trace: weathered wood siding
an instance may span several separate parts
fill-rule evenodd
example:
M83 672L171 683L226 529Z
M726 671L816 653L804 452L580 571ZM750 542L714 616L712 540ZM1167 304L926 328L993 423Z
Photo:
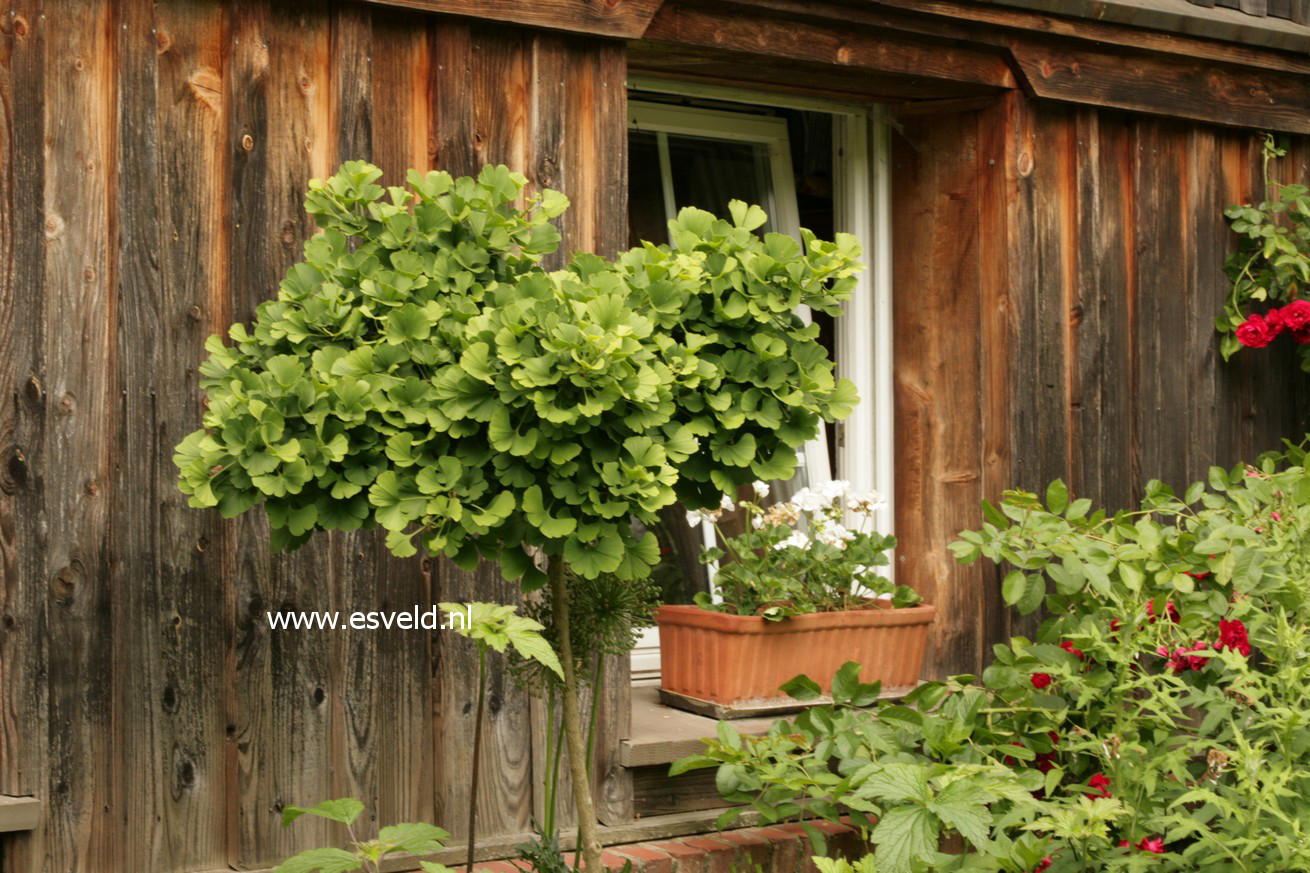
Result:
M897 455L896 507L901 576L940 608L930 673L979 671L994 642L1035 628L1002 608L994 567L956 565L946 547L960 529L981 525L980 502L1014 486L1041 493L1051 479L1062 477L1076 494L1112 508L1132 505L1147 479L1158 478L1180 490L1214 464L1231 465L1310 431L1310 384L1288 344L1219 361L1213 323L1229 288L1220 266L1235 242L1221 216L1224 206L1262 196L1258 138L1249 132L1108 111L1031 102L1015 90L980 111L906 117L893 145ZM1310 179L1310 141L1302 139L1274 169L1280 178Z
M286 832L279 827L279 807L349 794L362 798L375 821L436 820L461 839L467 807L474 671L463 639L426 632L269 632L266 610L392 610L450 600L513 598L515 591L489 573L463 574L442 563L393 560L375 535L336 535L288 557L270 555L262 513L230 522L188 508L176 488L171 448L200 421L197 369L205 336L251 314L269 296L313 229L301 206L306 183L349 158L371 158L397 184L408 166L472 174L485 162L502 162L573 198L563 225L566 247L611 252L625 242L625 66L622 44L328 0L19 0L0 9L0 456L0 794L36 794L45 804L38 831L0 837L3 873L214 870L264 868L297 849L340 839L334 827L304 820ZM531 827L533 723L525 694L498 667L493 670L479 816L481 835L523 834ZM597 776L614 805L627 799L615 742L606 741Z

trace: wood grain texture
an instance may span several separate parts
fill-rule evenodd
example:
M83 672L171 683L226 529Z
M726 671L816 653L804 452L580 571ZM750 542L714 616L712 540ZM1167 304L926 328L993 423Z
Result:
M199 867L226 858L228 719L233 662L233 607L223 585L234 544L230 526L212 514L187 509L187 500L176 488L170 449L200 423L201 407L196 352L208 334L224 328L230 319L225 220L213 204L222 202L226 193L225 150L214 145L226 137L226 107L222 87L226 41L224 11L202 0L157 5L153 49L158 52L156 98L158 158L156 164L160 188L176 195L159 199L157 347L155 427L157 451L153 464L158 531L156 541L155 611L151 618L161 682L147 691L151 711L158 722L154 766L160 772L164 789L155 827L165 869Z
M527 694L507 671L504 657L488 657L488 686L482 738L477 814L477 832L483 836L530 831L533 810L531 721ZM475 643L453 632L442 632L437 636L437 696L434 703L438 717L435 760L436 816L452 836L452 844L466 840L477 688L478 660ZM438 595L442 601L516 603L520 597L517 584L504 581L493 565L484 564L470 574L444 560L436 562Z
M991 48L953 44L937 39L887 39L885 33L853 24L849 17L840 20L820 19L802 14L773 13L765 16L747 5L688 3L672 0L664 5L644 35L647 40L749 53L773 60L803 61L839 67L916 75L928 79L955 81L998 88L1015 88L1015 79L1001 52Z
M327 542L315 542L288 556L269 556L267 520L251 513L239 521L240 562L231 585L236 597L237 628L234 729L236 733L235 820L229 817L230 858L244 868L278 860L299 849L331 843L338 836L327 822L305 822L283 831L278 815L285 804L311 804L332 795L331 728L334 696L341 678L332 676L328 633L318 631L270 630L264 612L314 611L331 609ZM257 303L272 296L285 269L300 258L302 242L314 229L301 205L306 182L329 173L336 137L330 126L329 20L326 3L309 2L275 5L254 2L232 8L230 86L234 99L228 123L234 218L231 239L233 318L248 322Z
M664 0L610 0L601 4L590 0L539 0L526 4L518 0L366 0L372 3L490 20L522 27L546 28L590 35L630 39L640 37Z
M981 497L981 434L980 320L982 297L978 248L977 119L969 113L929 120L907 119L902 136L893 138L893 276L897 288L914 288L916 293L893 295L897 469L896 492L899 582L912 586L939 609L924 670L927 676L973 671L981 656L982 637L979 619L984 597L980 567L964 567L952 561L946 545L974 520Z
M1040 97L1202 121L1209 123L1310 134L1310 120L1300 107L1310 104L1310 75L1286 73L1273 75L1257 70L1227 67L1208 60L1163 59L1145 54L1082 49L1071 43L1017 37L1010 40L1010 49L1025 78L1024 86Z
M47 597L49 577L46 564L48 526L44 503L47 407L45 264L46 217L44 187L45 27L40 0L11 4L11 13L0 18L0 794L49 796ZM0 869L17 873L38 873L44 856L46 838L44 828L0 839Z
M114 407L109 398L115 311L112 247L114 136L113 14L105 4L88 9L70 0L51 0L42 8L48 22L60 21L46 31L45 149L45 295L47 408L45 497L49 536L45 550L49 604L47 609L49 737L46 867L71 872L109 870L115 865L118 829L110 825L121 813L112 740L113 663L109 556L110 450Z

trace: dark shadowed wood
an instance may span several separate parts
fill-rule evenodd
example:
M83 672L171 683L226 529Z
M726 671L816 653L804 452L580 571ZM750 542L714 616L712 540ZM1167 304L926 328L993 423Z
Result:
M114 868L120 829L111 825L120 815L111 730L113 674L109 576L110 447L117 404L110 404L114 319L113 198L114 128L112 15L105 4L90 9L70 0L51 0L42 8L48 22L62 22L44 33L47 62L45 89L45 250L46 396L47 407L45 496L49 535L45 548L47 592L49 740L46 868L74 873Z
M334 693L328 632L316 630L270 630L265 612L318 611L331 608L327 541L313 542L290 556L268 556L267 522L262 513L249 513L239 521L240 561L233 584L237 610L236 729L237 754L235 784L237 811L230 859L244 867L275 861L298 849L333 842L338 833L325 822L304 822L285 832L280 825L279 810L286 804L311 804L332 794L331 730ZM254 1L232 9L232 45L228 86L235 99L230 112L228 144L234 204L231 239L233 319L250 320L256 303L272 297L286 268L300 258L302 242L314 228L302 208L303 192L309 178L328 174L337 138L330 125L329 22L326 3L308 2L269 6Z
M1009 422L1012 416L1009 377L1012 337L1015 327L1010 273L1011 259L1011 236L1001 232L987 232L988 228L1010 227L1022 217L1010 214L1019 177L1016 152L1020 146L1011 136L1011 125L1024 98L1020 92L1008 92L977 113L978 127L979 223L981 231L978 246L981 293L980 315L982 432L981 449L981 495L995 504L1011 483L1012 454ZM985 562L981 566L983 593L982 626L984 662L988 646L1008 639L1008 610L996 594L1002 574L999 567ZM975 508L975 519L982 517L980 508Z
M663 0L610 0L601 4L590 0L536 0L530 4L518 0L367 0L372 3L486 19L514 25L546 28L595 35L630 39L640 37Z
M839 23L790 15L760 16L756 10L728 3L688 4L672 0L662 8L643 37L648 40L750 53L775 60L782 59L922 76L1001 88L1015 88L1015 79L1001 52L992 49L955 45L932 39L887 39L885 33L853 26L849 19Z
M47 391L45 273L46 215L44 205L44 42L46 35L40 0L11 4L12 13L0 18L0 617L0 794L41 796L47 802L43 823L49 820L48 696L46 603L49 595L47 520L45 506ZM43 828L0 838L0 869L17 873L39 873L47 840Z
M979 567L963 567L952 560L947 547L958 531L976 524L981 491L980 335L962 326L979 324L981 300L978 242L977 118L967 113L930 120L910 119L893 143L893 269L896 288L914 288L914 293L894 296L896 442L898 454L896 489L898 581L914 588L939 609L924 674L932 677L976 670L981 654L982 637L979 619L984 595Z
M1160 479L1175 489L1186 488L1193 439L1189 425L1189 400L1191 393L1185 356L1188 288L1185 273L1179 269L1190 252L1184 224L1186 185L1186 142L1182 128L1171 122L1141 120L1135 124L1137 169L1134 185L1134 232L1136 243L1134 325L1136 372L1134 420L1138 466L1133 486L1139 490L1147 479Z
M1132 357L1129 309L1133 281L1133 209L1132 140L1122 116L1095 110L1080 110L1072 115L1076 145L1076 199L1077 253L1070 399L1072 410L1070 489L1078 496L1094 497L1110 510L1134 507L1137 495L1124 466L1132 447L1129 407Z
M115 799L123 833L117 865L129 869L165 869L184 865L162 841L165 831L157 827L177 782L160 750L170 709L175 711L179 692L165 675L160 644L165 638L158 578L159 491L173 483L152 474L164 448L157 443L158 377L164 359L159 333L161 282L157 253L162 241L158 192L136 180L158 178L157 49L145 36L155 29L153 1L127 0L116 5L116 25L109 32L116 39L115 92L128 98L117 101L114 224L115 271L113 292L111 398L113 417L109 511L109 578L113 624L111 661L115 665L111 723L116 729L100 754L113 756L116 787L123 789L125 774L134 774L132 788Z
M1310 120L1301 108L1310 103L1310 76L1290 73L1272 74L1218 65L1208 60L1187 60L1172 56L1166 59L1142 54L1086 50L1061 40L1017 38L1010 41L1011 50L1025 78L1024 85L1038 96L1071 102L1166 115L1228 125L1310 133Z
M232 611L223 584L231 543L228 526L213 514L193 511L175 485L177 472L171 460L171 448L199 424L201 409L197 364L204 337L228 324L226 228L222 213L212 206L224 199L227 181L221 144L226 133L222 87L225 41L223 10L201 0L160 4L156 9L153 51L158 51L156 98L159 189L175 195L160 199L159 236L157 242L159 287L155 414L158 453L152 464L157 484L157 600L152 629L156 636L162 683L150 689L147 704L160 714L155 767L162 768L166 792L156 827L161 850L177 869L196 868L226 859L227 720L232 670Z

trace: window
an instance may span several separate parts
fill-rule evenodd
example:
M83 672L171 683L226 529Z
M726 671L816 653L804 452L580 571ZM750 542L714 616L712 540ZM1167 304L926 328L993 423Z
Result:
M845 478L858 488L874 488L891 498L890 269L885 131L874 111L862 106L820 104L800 99L764 106L750 96L715 88L640 82L629 98L629 240L667 241L666 223L684 206L695 206L726 216L728 200L739 199L762 205L771 217L766 229L798 236L802 224L824 238L839 230L855 234L864 246L866 270L843 318L835 321L820 315L821 337L836 357L839 374L855 381L863 400L849 419L828 429L806 448L794 479L777 487L784 493L833 478ZM666 599L685 602L694 590L704 590L708 578L687 557L701 545L675 512L667 515L660 539L673 542L674 559L667 561ZM633 680L640 685L659 681L658 631L645 634L632 656ZM877 523L890 530L891 505Z

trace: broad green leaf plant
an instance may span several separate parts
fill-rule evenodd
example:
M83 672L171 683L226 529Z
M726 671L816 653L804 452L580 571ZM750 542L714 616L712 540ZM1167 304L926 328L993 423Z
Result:
M312 807L304 808L289 805L283 808L282 824L285 828L304 815L322 818L341 824L348 830L351 849L322 848L303 851L286 860L275 869L274 873L346 873L357 870L380 873L384 858L397 854L422 855L440 851L450 835L444 829L425 823L404 823L383 827L374 839L359 839L354 824L365 807L357 799L348 797L322 802ZM454 873L447 866L427 861L419 861L419 867L426 873Z
M524 176L490 165L474 178L410 171L407 187L382 188L377 167L350 161L331 179L311 181L306 206L320 227L271 300L258 306L253 326L233 325L228 345L212 336L201 375L208 402L202 425L176 448L181 487L195 507L216 507L228 518L263 504L277 549L296 548L316 531L384 528L395 555L444 554L466 569L491 559L528 590L551 583L565 678L564 714L572 768L583 767L564 564L583 577L643 578L660 557L653 534L635 535L633 521L653 525L660 509L680 499L690 508L713 506L742 483L791 475L798 447L815 436L822 421L844 417L858 398L851 382L837 379L817 331L795 313L800 306L836 316L854 288L860 248L849 234L826 241L756 233L766 220L761 209L734 201L728 220L688 207L670 225L671 246L646 243L612 260L577 254L564 270L546 273L539 260L556 249L560 237L549 221L565 211L568 198L549 190L528 197ZM599 869L599 847L586 779L573 779L586 864Z
M441 611L452 617L463 617L463 621L451 621L451 629L474 642L478 652L478 690L473 733L474 739L470 771L471 783L468 813L468 834L466 870L473 870L476 850L476 811L480 774L479 769L482 727L488 678L487 671L487 657L489 650L503 655L511 647L522 660L539 665L562 679L563 670L553 649L541 634L545 627L532 619L518 614L514 606L475 602L466 604L440 603Z

